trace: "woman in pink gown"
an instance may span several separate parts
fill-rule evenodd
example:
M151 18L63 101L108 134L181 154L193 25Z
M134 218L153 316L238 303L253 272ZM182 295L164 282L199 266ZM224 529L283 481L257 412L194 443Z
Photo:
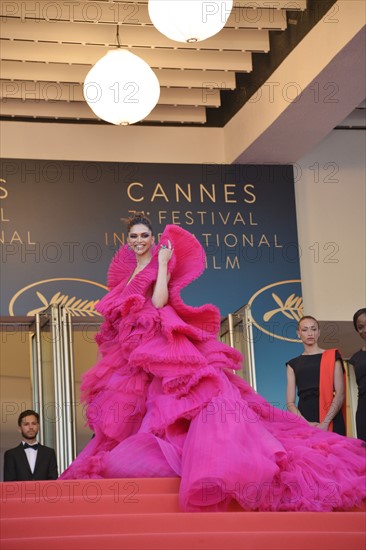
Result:
M361 441L318 430L296 415L274 408L232 371L240 368L241 354L217 340L221 314L213 304L194 308L183 303L179 292L202 273L205 267L205 253L195 237L178 226L167 225L159 242L156 246L150 221L138 213L128 224L128 244L118 251L111 263L108 274L109 293L96 306L105 319L97 338L101 359L83 378L82 396L87 405L88 424L96 435L63 474L60 479L106 478L180 477L180 505L184 511L224 511L232 499L236 500L246 510L279 510L324 511L360 506L365 496L365 447Z

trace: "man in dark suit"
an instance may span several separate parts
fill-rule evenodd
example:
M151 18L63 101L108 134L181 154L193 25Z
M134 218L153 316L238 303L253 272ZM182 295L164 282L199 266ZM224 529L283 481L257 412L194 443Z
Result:
M39 414L32 410L26 410L21 413L18 419L19 432L22 434L22 442L16 447L5 452L4 459L4 481L23 481L46 480L53 480L58 478L58 472L55 452L52 448L39 444L36 439L39 431Z

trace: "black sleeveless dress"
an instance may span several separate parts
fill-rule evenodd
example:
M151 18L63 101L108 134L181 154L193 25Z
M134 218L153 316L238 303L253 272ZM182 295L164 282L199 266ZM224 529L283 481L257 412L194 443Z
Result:
M354 367L355 374L358 387L358 403L356 415L357 438L366 441L366 352L361 349L353 355L349 361Z
M319 422L319 395L320 373L320 366L322 353L311 355L301 355L288 361L287 364L294 370L299 400L297 407L306 420L310 422ZM333 431L341 435L346 435L346 429L341 409L333 419ZM335 359L343 361L340 355L337 351Z

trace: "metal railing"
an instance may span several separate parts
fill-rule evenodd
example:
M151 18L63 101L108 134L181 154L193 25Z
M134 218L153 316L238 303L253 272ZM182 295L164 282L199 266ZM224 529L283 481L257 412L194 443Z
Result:
M238 350L243 356L243 368L237 373L249 383L255 390L257 389L255 363L253 337L253 327L250 306L245 305L233 313L228 314L228 316L221 321L220 340L225 343Z
M32 354L33 359L32 372L33 400L34 406L40 415L40 442L55 449L59 469L62 473L75 457L76 451L75 406L75 390L71 317L65 308L59 305L52 305L36 315Z

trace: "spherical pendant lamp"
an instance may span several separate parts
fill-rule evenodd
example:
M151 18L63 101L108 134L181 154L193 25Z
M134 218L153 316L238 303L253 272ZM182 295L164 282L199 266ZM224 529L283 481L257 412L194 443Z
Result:
M103 120L118 125L126 125L133 124L146 118L156 105L160 95L160 87L159 82L155 74L146 62L137 56L126 50L120 48L110 51L95 64L86 76L83 89L85 100L96 115Z
M149 0L148 9L151 21L157 30L172 40L180 42L195 42L204 40L218 33L224 26L231 12L234 0Z

